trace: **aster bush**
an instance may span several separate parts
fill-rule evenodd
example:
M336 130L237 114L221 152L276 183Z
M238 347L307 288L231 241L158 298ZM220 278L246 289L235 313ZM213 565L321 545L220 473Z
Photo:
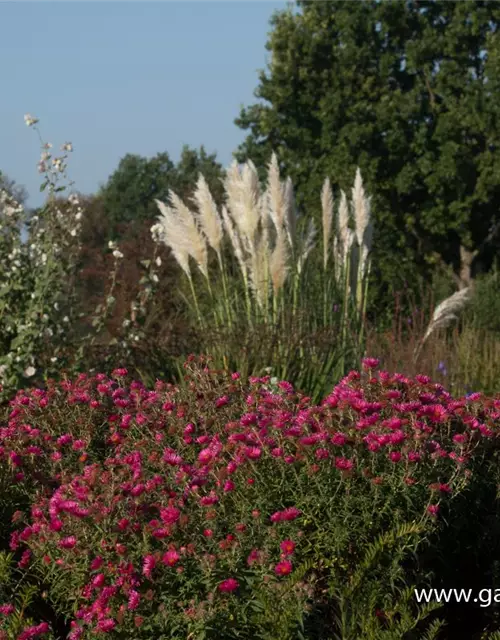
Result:
M186 383L180 387L158 381L153 389L127 379L126 369L47 384L47 388L22 391L12 400L0 432L0 478L4 487L11 485L21 507L9 519L10 551L47 591L47 600L73 640L101 634L116 638L360 638L436 638L443 623L433 611L436 605L416 606L411 588L428 585L434 577L432 563L426 562L431 542L445 555L438 538L450 522L455 536L467 518L467 506L477 501L476 478L496 450L500 412L500 400L472 396L456 400L425 376L410 378L377 370L377 360L365 359L363 372L352 371L317 406L286 382L212 369L209 360L191 358L185 363ZM463 514L451 517L459 504Z

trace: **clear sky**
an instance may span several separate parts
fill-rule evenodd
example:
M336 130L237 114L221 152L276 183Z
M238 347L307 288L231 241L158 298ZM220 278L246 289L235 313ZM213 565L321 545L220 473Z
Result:
M166 150L174 161L178 160L183 143L197 148L202 144L226 166L231 162L232 153L246 134L233 124L241 106L254 103L253 92L258 83L258 70L265 68L268 54L264 46L270 29L269 20L275 10L287 8L284 0L187 1L140 2L0 2L0 54L2 87L0 102L0 169L29 191L28 206L37 206L44 200L38 189L41 181L36 167L40 154L38 137L24 123L25 112L38 117L43 137L57 148L67 140L74 144L69 171L77 189L84 193L93 193L106 180L125 153L137 153L147 157Z

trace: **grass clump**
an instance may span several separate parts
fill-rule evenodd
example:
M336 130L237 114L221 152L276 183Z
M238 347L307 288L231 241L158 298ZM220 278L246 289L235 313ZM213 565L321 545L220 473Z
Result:
M193 195L194 212L172 192L168 204L157 202L161 215L152 229L154 238L170 247L189 284L190 306L201 337L201 350L215 357L216 366L232 366L248 374L262 373L271 362L277 377L293 377L299 388L306 389L316 399L343 374L346 367L363 353L367 290L373 229L370 213L370 200L365 194L358 169L350 203L342 192L334 221L334 202L329 181L325 181L321 196L323 234L321 267L313 261L314 250L319 247L315 222L299 216L294 203L292 182L281 178L277 158L273 155L268 168L268 180L265 189L261 188L254 165L248 161L242 168L233 163L225 179L226 203L219 212L202 176ZM202 277L197 279L191 269L190 260L194 261ZM209 250L217 258L211 270Z

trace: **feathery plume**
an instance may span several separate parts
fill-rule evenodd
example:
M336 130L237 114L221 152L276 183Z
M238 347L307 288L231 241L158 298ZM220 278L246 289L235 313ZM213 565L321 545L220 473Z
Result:
M170 205L173 211L175 212L179 219L186 237L185 244L187 250L196 262L200 270L208 281L208 271L207 250L205 241L199 231L192 213L189 209L174 192L170 189L169 194Z
M340 284L342 275L342 267L343 261L342 256L342 252L339 240L335 235L333 241L333 247L334 269L334 276L337 283Z
M223 205L222 210L222 216L226 230L229 236L236 257L243 275L245 282L247 278L247 267L240 238L236 232L234 224L229 215L227 208Z
M303 245L301 253L297 262L297 272L299 276L301 273L306 260L309 254L314 247L314 243L317 231L314 223L312 219L309 220L308 229L306 235L304 239Z
M358 166L356 173L354 186L352 190L352 200L354 215L357 242L360 249L359 266L361 278L364 276L368 254L371 249L372 238L373 234L373 226L370 220L370 198L366 197L364 189L360 170Z
M353 240L352 232L349 228L349 211L347 198L345 192L341 190L341 195L338 212L337 223L338 250L341 264L344 269L346 263L348 254Z
M204 177L200 173L197 183L195 192L193 198L193 202L197 205L198 211L198 220L202 231L207 239L210 246L215 250L220 262L220 249L223 237L223 231L220 216L217 207Z
M285 208L283 188L281 183L278 162L276 154L273 152L268 168L268 185L267 189L268 207L269 214L278 234L281 234L281 232L285 223Z
M295 239L297 218L297 213L295 203L292 180L289 176L285 182L284 191L285 213L285 225L290 246L293 248Z
M227 197L227 208L232 217L238 232L243 236L246 249L250 252L254 251L255 235L260 219L260 213L258 207L260 194L260 190L257 171L253 163L249 160L244 166L242 172L234 161L224 181Z
M261 236L255 243L255 247L253 253L248 257L247 269L249 278L249 282L255 298L260 308L263 309L266 298L268 294L267 290L266 257L267 249Z
M158 218L158 223L161 227L161 232L159 235L161 239L171 250L176 260L183 270L189 279L191 279L191 274L189 264L189 252L186 245L186 237L181 220L176 215L172 209L159 200L155 200L161 214Z
M329 252L328 250L332 227L333 217L333 196L329 178L326 178L323 185L321 197L322 211L323 238L324 260L324 269L326 270Z
M269 268L273 285L274 294L276 295L283 286L288 274L287 255L287 249L284 233L280 233L279 232L274 250L271 256Z
M456 314L460 312L470 298L470 286L456 292L451 296L442 301L435 309L431 320L422 340L422 343L437 329L446 327L458 318Z

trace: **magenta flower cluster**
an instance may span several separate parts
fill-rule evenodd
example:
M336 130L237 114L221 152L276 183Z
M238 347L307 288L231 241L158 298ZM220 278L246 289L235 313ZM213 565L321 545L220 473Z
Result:
M98 374L18 393L11 403L7 424L0 426L0 471L20 491L29 492L33 503L29 514L18 514L10 544L13 551L21 554L20 567L28 567L34 556L49 573L55 571L78 601L69 640L139 628L155 613L155 598L170 602L169 614L156 621L163 633L170 623L189 625L234 610L240 598L252 599L252 589L269 589L279 606L284 597L281 586L307 558L312 545L302 543L318 534L324 509L332 521L336 517L331 495L347 500L364 500L370 509L377 499L394 505L394 519L406 517L400 496L410 491L429 527L437 525L440 506L453 498L467 480L468 463L478 443L499 437L500 401L475 395L457 400L423 375L412 379L378 370L376 359L365 359L362 373L353 371L316 407L284 381L276 394L267 390L268 377L243 380L240 375L212 371L204 364L186 363L192 380L187 391L158 381L153 390L136 381L127 384L125 369L116 369L111 376ZM307 605L312 588L307 578L300 581L293 601ZM0 604L0 627L13 611L13 604ZM19 640L35 637L49 630L42 624ZM180 594L191 589L197 602L184 601ZM372 508L375 527L380 509Z

